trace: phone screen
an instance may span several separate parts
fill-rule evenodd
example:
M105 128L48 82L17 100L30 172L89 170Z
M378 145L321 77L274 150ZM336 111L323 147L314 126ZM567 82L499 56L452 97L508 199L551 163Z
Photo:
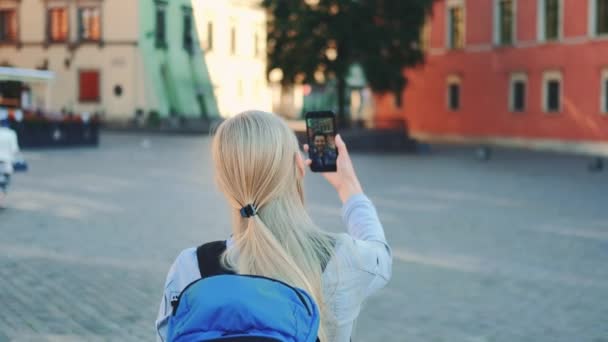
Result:
M331 112L311 112L306 115L307 134L309 149L309 157L311 161L311 170L314 172L336 172L337 149L335 143L336 130L335 127L335 115Z

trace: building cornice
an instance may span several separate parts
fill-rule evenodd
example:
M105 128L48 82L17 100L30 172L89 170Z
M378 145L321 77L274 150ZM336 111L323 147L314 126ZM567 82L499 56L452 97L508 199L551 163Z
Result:
M469 53L496 51L511 49L522 49L546 46L560 46L558 45L566 46L598 42L608 42L608 36L603 36L592 37L586 36L578 36L568 37L554 41L541 41L533 40L519 41L514 44L508 45L497 45L489 43L483 44L473 44L465 45L465 47L460 49L436 48L430 48L427 53L431 56L445 55L451 53L452 51L460 53L464 52Z

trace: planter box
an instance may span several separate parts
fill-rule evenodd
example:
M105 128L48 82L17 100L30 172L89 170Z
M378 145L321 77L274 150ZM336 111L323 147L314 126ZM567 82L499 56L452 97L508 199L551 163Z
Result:
M78 121L54 121L41 119L39 120L25 120L20 122L14 121L10 121L10 126L17 134L20 146L24 148L35 147L64 147L87 146L98 146L99 142L99 121L84 122Z

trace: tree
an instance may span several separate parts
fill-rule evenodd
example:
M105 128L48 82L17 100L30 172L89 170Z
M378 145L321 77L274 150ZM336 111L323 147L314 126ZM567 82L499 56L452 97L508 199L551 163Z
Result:
M264 0L261 5L269 11L268 30L268 71L278 68L282 70L283 75L282 84L287 85L303 82L308 83L314 82L316 74L322 73L325 79L335 77L337 83L338 105L338 121L342 124L347 124L345 96L346 85L345 78L351 65L356 62L362 66L370 86L376 92L393 92L399 97L406 83L403 73L403 69L423 62L424 56L419 43L421 30L427 17L431 12L433 0Z

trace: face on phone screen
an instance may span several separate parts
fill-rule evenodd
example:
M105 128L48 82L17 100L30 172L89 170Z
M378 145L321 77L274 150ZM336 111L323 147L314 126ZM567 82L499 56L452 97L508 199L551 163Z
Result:
M309 157L312 162L311 167L312 171L336 171L336 165L337 151L335 143L335 136L334 121L333 117L314 117L312 118L307 118L307 129L309 145Z

